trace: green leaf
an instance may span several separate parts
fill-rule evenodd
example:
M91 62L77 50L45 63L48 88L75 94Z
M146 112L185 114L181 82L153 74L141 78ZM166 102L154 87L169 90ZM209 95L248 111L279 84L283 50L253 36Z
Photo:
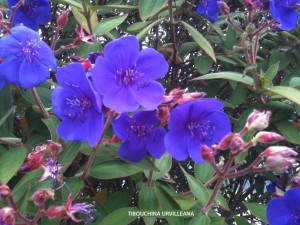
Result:
M0 97L1 95L0 102L0 115L1 119L0 132L0 136L10 136L12 135L13 127L13 117L11 113L9 113L10 109L11 111L13 107L11 90L9 85L7 84L6 83L2 89L0 89Z
M125 207L129 205L132 199L133 195L133 193L131 189L126 189L124 190L112 193L108 196L103 205L108 213L118 209Z
M153 185L152 185L149 187L146 185L145 184L139 192L139 205L141 210L147 210L149 211L158 210L159 206L158 200L156 196L155 190ZM156 217L143 217L144 222L145 220L146 225L154 224Z
M223 217L211 217L210 220L210 225L225 225L225 218Z
M140 16L142 20L145 20L151 17L152 17L161 11L167 3L169 1L165 0L150 0L152 1L146 0L140 0L139 5L139 10Z
M252 214L261 220L265 223L268 224L268 221L266 215L266 211L267 205L263 204L254 203L250 203L244 202L243 204L248 208L251 213Z
M298 130L294 127L292 123L288 121L281 121L274 123L274 124L279 131L284 137L286 140L287 141L294 144L300 144L300 138Z
M111 161L106 161L94 166L90 169L90 176L95 178L102 179L112 179L130 176L136 174L143 171L142 170L142 169L138 167L128 163L122 160L109 160Z
M280 95L290 100L296 102L294 103L300 104L300 91L298 89L290 87L282 86L274 86L267 89L268 90L273 93Z
M23 163L27 155L27 150L24 148L11 148L11 149L3 154L0 159L0 183L2 184L6 184L17 172Z
M126 207L115 210L103 218L103 220L101 220L99 225L109 225L107 224L116 225L127 225L134 221L137 217L138 216L129 216L129 212L135 211L139 210L135 207Z
M199 73L204 74L208 73L211 69L213 64L213 62L209 57L203 56L198 56L194 59L194 63L196 68Z
M180 167L187 179L190 190L197 199L202 207L203 206L207 203L207 202L209 198L209 193L207 189L201 182L197 180L189 174L180 166Z
M198 47L198 44L195 42L186 42L182 44L179 49L179 54L182 58L183 57L189 53L194 50Z
M276 75L278 71L279 67L279 62L277 62L270 66L270 67L263 76L262 79L263 86L267 86L268 85L270 86L272 83L272 81Z
M164 20L164 18L160 18L162 19L159 19L155 21L150 24L137 34L137 38L140 40L146 35L148 31L154 27L154 26L158 24L162 21Z
M235 81L251 86L253 85L253 80L252 78L247 76L243 76L241 73L231 72L217 72L219 73L215 73L204 75L194 79L192 80L203 80L220 79L225 79Z
M251 225L248 221L248 220L243 217L239 216L235 216L234 218L236 222L237 225Z
M165 153L160 159L156 160L155 160L154 164L158 170L153 172L153 180L159 179L163 177L171 168L172 164L172 160L171 156L167 153ZM148 179L149 176L149 171L145 171L145 174Z
M213 176L215 172L215 171L211 165L212 164L206 163L204 164L195 164L194 168L194 172L195 176L200 182L204 183L211 179Z
M300 87L300 77L295 77L291 78L290 83L289 81L289 86L292 87Z
M52 90L48 88L44 87L36 87L36 90L43 104L46 108L50 108L52 107L51 98L52 94ZM32 94L31 90L27 90L23 93L22 97L27 101L33 105L36 105L36 102Z
M192 220L190 224L188 225L210 225L210 218L208 216L204 215L200 212L192 219Z
M124 22L128 15L129 14L125 14L123 15L112 17L110 18L99 22L97 26L95 27L94 31L97 35L101 36L112 30L118 26L122 23Z
M78 7L71 6L71 10L77 22L83 27L86 32L90 34L90 31L87 20L82 11L83 10L76 8ZM98 23L97 13L96 12L92 12L93 13L90 13L90 17L89 18L91 25L92 30L96 29L95 28ZM89 12L91 12L91 11L89 9L88 7Z
M98 42L91 44L87 43L83 43L79 46L77 50L77 54L75 55L79 55L78 56L83 58L87 58L89 53L92 52L100 52L102 50L102 46L100 42Z
M51 115L49 118L45 119L41 119L43 122L47 127L51 135L51 140L55 141L56 142L57 142L59 138L56 131L57 127L58 126L60 122L58 118L54 115Z
M197 43L201 49L203 49L216 63L216 59L214 51L211 45L210 44L201 33L200 33L193 27L187 23L180 21L182 25L186 28L193 38Z
M70 4L68 5L72 6L79 8L82 8L82 4L81 1L77 0L61 0L59 1L66 4Z
M67 184L71 191L73 199L74 199L79 195L81 190L82 190L84 186L84 182L78 178L74 177L69 177L64 179L64 182ZM70 193L71 192L67 189L62 188L63 194L63 199L67 199ZM48 180L47 183L49 182Z
M127 29L128 32L132 33L136 33L140 31L144 28L149 25L150 22L149 21L147 22L137 22L130 25Z
M102 9L117 10L127 10L125 11L131 10L138 9L138 7L133 5L114 5L110 4L110 5L92 6L88 7L93 11Z
M69 164L69 165L61 169L61 173L62 172L66 171L69 166L75 158L77 155L80 149L81 143L74 141L73 140L63 152L61 159L59 160L60 164Z
M159 171L159 170L148 157L145 157L143 160L137 163L135 163L128 161L127 162L143 169L148 170Z

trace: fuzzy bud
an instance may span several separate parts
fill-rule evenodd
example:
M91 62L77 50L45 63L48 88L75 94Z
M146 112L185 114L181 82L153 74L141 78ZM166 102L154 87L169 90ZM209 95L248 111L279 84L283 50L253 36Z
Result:
M65 218L67 217L66 210L65 206L52 206L48 208L45 213L46 216L51 219L60 219Z
M10 196L11 196L11 192L10 188L6 185L1 185L0 188L0 198L6 198Z
M292 149L285 146L271 146L264 151L264 155L268 157L276 156L280 156L286 158L296 157L299 154Z
M0 211L0 224L7 225L14 225L15 223L15 218L14 209L10 207L4 206L6 207L1 208Z
M286 171L290 165L291 165L295 163L295 159L293 158L286 158L279 156L271 156L273 157L268 157L264 165L264 167L268 170L278 173L282 173Z
M61 15L59 16L57 20L57 24L59 27L63 27L67 24L68 20L68 16L69 12L67 11L63 11Z
M201 152L203 160L207 161L208 162L212 162L214 159L214 151L206 145L202 145L201 148Z
M271 112L269 111L260 112L256 110L254 110L249 116L247 120L246 126L245 127L249 130L253 129L259 131L260 131L268 127L269 123L270 115L271 117Z
M204 92L193 92L191 93L185 93L179 98L177 102L179 103L177 104L182 104L188 101L194 100L205 97L206 95L206 93Z
M294 177L292 178L290 184L291 182L291 188L300 188L300 177Z
M284 140L284 137L274 132L261 131L257 133L253 140L254 142L258 142L262 143L271 144L278 143L276 142Z
M217 147L217 148L221 150L225 150L229 149L230 145L230 143L234 135L233 133L229 133L231 134L226 135L220 142Z
M169 120L170 116L170 111L168 107L159 107L157 111L157 116L160 120L162 124L167 124Z
M244 140L238 135L234 135L231 140L230 145L229 147L232 155L236 155L240 153L240 152L244 150Z
M51 140L48 140L43 144L46 145L47 149L51 154L56 156L56 155L60 153L62 149L62 146L58 143L55 142Z
M228 5L224 2L223 1L219 1L216 3L218 3L221 13L225 15L229 15L230 13L230 9Z
M36 191L33 197L34 204L38 206L45 202L46 200L52 198L50 199L54 199L54 190L52 189L43 189Z

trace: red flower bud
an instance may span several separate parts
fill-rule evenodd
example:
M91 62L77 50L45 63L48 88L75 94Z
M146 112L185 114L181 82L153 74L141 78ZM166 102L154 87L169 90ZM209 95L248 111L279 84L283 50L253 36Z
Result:
M63 11L62 13L57 20L57 23L59 27L63 27L67 24L68 20L68 16L69 12L67 11Z
M284 137L274 132L261 131L257 133L254 139L254 141L256 141L262 143L273 144L279 141L285 140L284 139Z
M244 140L238 135L234 135L231 140L230 145L229 147L232 155L236 155L240 153L240 152L244 150Z
M53 206L49 207L45 213L46 216L51 219L60 219L65 218L67 217L66 210L65 211L66 207L64 206Z
M36 191L33 197L34 204L38 206L45 202L46 200L52 198L50 199L54 199L54 190L52 189L43 189Z
M0 224L10 225L14 225L15 223L15 218L14 209L10 207L4 206L6 207L1 208L0 211Z
M0 198L5 198L11 196L11 192L10 188L6 185L1 185L0 188Z
M160 120L162 124L167 124L169 120L170 116L170 111L168 107L161 107L159 108L158 108L157 112L157 116Z
M217 147L217 148L221 150L225 150L229 149L230 143L234 135L235 134L231 133L227 135L226 135L220 142Z
M206 95L206 93L204 92L194 92L190 93L184 93L178 100L178 104L180 104L184 103L188 101L194 100L205 97Z
M206 145L202 145L201 147L201 151L203 160L207 161L208 162L212 162L214 159L214 151Z
M223 1L219 1L216 3L218 3L221 13L225 15L229 15L230 13L230 9L228 5L224 2Z

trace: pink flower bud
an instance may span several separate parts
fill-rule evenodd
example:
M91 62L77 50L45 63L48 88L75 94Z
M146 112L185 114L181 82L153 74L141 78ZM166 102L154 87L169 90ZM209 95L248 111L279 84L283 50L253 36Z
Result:
M61 152L62 148L62 146L58 143L55 142L51 140L47 140L44 144L45 145L47 149L50 154L55 156Z
M230 143L234 135L235 134L231 133L227 135L226 135L220 142L217 147L217 148L221 150L225 150L229 149Z
M269 111L260 112L256 110L254 110L249 116L247 120L247 122L245 127L249 130L253 129L259 131L264 129L269 126L269 121L271 114L271 112Z
M276 156L280 156L286 158L296 157L299 154L292 149L285 146L271 146L264 151L264 155L268 157Z
M285 140L284 139L284 137L274 132L261 131L257 133L254 139L254 141L256 141L262 143L273 144L279 141Z
M229 15L230 13L230 9L228 5L224 2L223 1L219 1L216 3L218 3L221 13L225 15Z
M162 124L167 124L169 120L170 116L170 111L168 107L159 107L157 111L157 116L160 120Z
M230 145L229 147L232 155L236 155L240 153L240 152L244 150L244 140L238 135L234 135L231 140Z
M51 219L60 219L65 218L67 217L66 210L65 211L66 207L64 206L52 206L48 208L45 213L46 216Z
M54 190L52 189L43 189L36 191L33 197L34 204L38 206L45 202L46 200L52 198L50 199L54 199Z
M68 20L68 16L69 12L67 11L63 11L62 13L57 20L57 24L59 27L63 27L67 24Z
M1 10L0 12L0 21L4 20L3 19L3 14Z
M179 98L177 102L179 103L177 104L181 104L184 103L188 101L194 100L205 97L206 95L206 93L204 92L194 92L190 93L185 93Z
M291 182L291 188L300 188L300 177L294 177L292 178L290 184Z
M264 165L264 167L268 170L278 173L282 173L286 171L290 165L291 165L295 163L295 159L293 158L286 158L279 156L270 156L272 157L268 157Z
M169 95L170 95L176 98L180 98L185 92L183 89L174 89L170 91Z
M0 211L0 224L10 225L14 225L15 223L15 218L14 209L10 207L4 206L6 207L1 208Z
M5 198L11 196L11 192L10 188L6 185L1 185L0 188L0 198Z
M206 145L202 145L201 148L201 152L203 160L207 161L208 162L212 162L214 159L214 151Z

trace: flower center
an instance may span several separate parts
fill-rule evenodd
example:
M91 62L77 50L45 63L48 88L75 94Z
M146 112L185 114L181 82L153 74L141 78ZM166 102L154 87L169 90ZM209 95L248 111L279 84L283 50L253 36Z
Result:
M192 121L187 124L187 127L192 137L195 138L199 139L202 141L211 141L215 132L215 128L211 123L210 121L204 121L206 122L198 121Z
M72 119L78 118L83 122L87 119L88 115L88 112L92 106L92 105L91 101L87 98L83 97L77 97L73 98L74 99L66 98L66 108L64 109L63 116L64 114L67 118Z
M300 221L300 212L299 211L295 213L292 215L291 223L289 224L294 225L298 225Z
M147 126L143 125L131 125L131 127L130 127L132 135L136 136L140 138L141 138L145 137L148 132L149 132L149 128Z
M37 3L33 1L28 1L26 0L22 6L20 8L21 12L22 11L28 16L32 18L36 17L37 7Z
M141 73L134 69L129 69L125 70L122 69L118 70L117 69L117 74L115 78L118 85L129 86L133 86L137 89L143 88L143 87L147 86L148 82L144 79L143 73Z
M29 62L33 62L35 58L36 57L38 56L38 52L37 50L38 46L35 44L37 43L36 39L32 39L32 40L20 43L21 49L21 53L24 57L28 59Z
M200 3L202 7L207 7L208 3L208 1L206 0L202 0L202 2Z

